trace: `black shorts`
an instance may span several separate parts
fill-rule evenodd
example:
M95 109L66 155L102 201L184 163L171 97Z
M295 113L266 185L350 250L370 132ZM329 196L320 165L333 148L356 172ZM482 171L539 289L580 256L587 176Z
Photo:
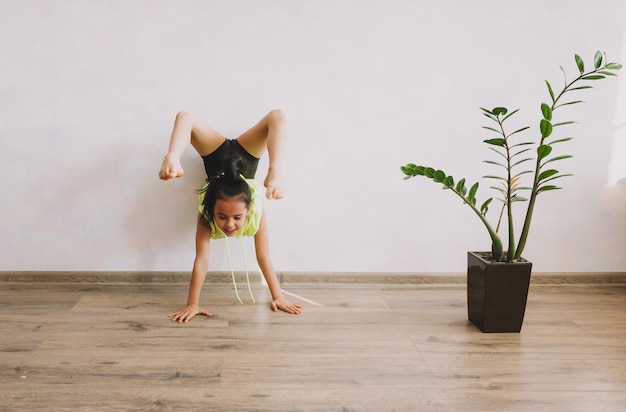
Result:
M234 139L226 139L222 145L212 153L202 157L207 177L207 181L211 181L220 176L224 171L224 167L225 161L230 159L233 156L238 156L243 160L240 172L243 176L249 179L253 179L257 170L259 159L253 156L249 153Z

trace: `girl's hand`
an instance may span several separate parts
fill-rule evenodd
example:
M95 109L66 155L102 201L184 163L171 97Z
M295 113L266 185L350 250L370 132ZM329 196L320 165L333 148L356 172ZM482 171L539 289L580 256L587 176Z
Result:
M186 308L172 314L168 314L172 321L180 323L187 323L196 315L203 315L209 317L213 316L209 312L195 304L188 304Z
M271 306L273 311L281 310L288 313L293 314L300 314L302 306L298 304L294 304L288 301L281 296L277 298L273 299Z

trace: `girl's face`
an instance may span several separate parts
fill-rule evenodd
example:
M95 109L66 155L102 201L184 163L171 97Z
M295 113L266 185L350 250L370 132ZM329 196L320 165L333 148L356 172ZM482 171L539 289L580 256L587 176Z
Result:
M215 204L214 213L215 224L223 231L226 236L233 236L242 228L248 213L245 202L242 201L236 198L229 198L227 199L217 199Z

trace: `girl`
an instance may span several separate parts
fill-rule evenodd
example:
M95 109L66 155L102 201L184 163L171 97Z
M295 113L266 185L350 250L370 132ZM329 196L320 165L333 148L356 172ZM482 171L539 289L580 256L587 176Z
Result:
M272 295L272 311L280 310L293 314L300 314L301 305L291 303L283 297L278 280L269 257L269 245L267 223L261 209L260 186L254 179L259 159L267 149L269 156L269 169L264 183L267 199L281 199L284 195L280 181L285 125L285 116L281 110L273 110L252 127L234 140L230 140L186 112L177 113L172 132L168 151L158 176L163 180L182 177L184 173L180 159L190 143L203 159L207 176L207 183L200 192L200 211L197 218L196 241L196 252L186 307L168 316L177 323L188 322L196 315L213 316L199 305L200 292L208 269L210 240L226 236L254 236L255 250L258 263Z

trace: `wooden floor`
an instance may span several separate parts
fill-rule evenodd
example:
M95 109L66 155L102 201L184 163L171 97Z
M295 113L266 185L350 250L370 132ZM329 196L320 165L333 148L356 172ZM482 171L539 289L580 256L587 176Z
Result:
M186 301L186 284L134 284L126 285L19 283L0 283L0 411L487 411L626 411L626 286L532 286L524 326L520 334L483 334L467 322L464 285L417 285L287 284L284 290L308 299L300 316L270 312L264 285L253 285L258 304L238 304L230 284L206 284L202 299L217 318L196 318L186 325L173 324L166 315Z

